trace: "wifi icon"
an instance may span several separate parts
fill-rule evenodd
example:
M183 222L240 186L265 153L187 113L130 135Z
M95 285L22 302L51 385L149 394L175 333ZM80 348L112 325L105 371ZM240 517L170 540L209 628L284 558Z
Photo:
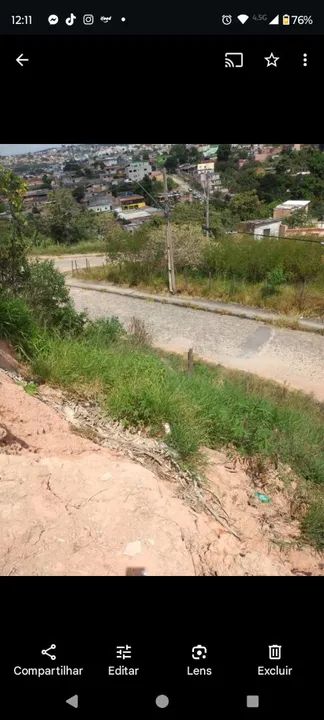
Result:
M241 14L236 18L243 24L245 24L249 18L249 16L245 14Z

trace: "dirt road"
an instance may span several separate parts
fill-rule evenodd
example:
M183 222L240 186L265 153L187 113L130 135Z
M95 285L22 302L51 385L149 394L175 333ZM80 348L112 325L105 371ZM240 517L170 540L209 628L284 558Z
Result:
M70 291L78 310L87 310L91 318L96 318L115 315L127 326L132 316L141 317L152 330L155 345L164 349L182 353L193 347L195 354L210 362L222 364L227 367L254 373L262 377L284 383L293 388L312 394L320 401L324 401L324 337L320 335L301 331L278 328L258 321L206 312L200 310L157 303L146 300L83 288L71 287Z
M84 269L87 265L93 267L97 267L103 265L105 262L105 255L95 254L90 254L86 255L85 254L81 255L68 255L56 257L52 256L47 257L43 256L39 259L50 259L54 261L55 267L59 270L64 273L71 272L72 266L72 260L77 262L78 269Z

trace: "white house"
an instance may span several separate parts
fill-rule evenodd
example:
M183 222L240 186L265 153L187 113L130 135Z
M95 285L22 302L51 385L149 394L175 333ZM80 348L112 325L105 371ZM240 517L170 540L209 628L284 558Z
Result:
M273 219L269 219L261 220L252 220L244 222L239 223L237 228L238 232L246 233L251 234L256 238L267 237L278 237L284 234L283 229L284 227L279 219Z
M94 199L88 202L88 209L98 213L101 212L108 212L112 211L112 205L108 200L96 199L98 200Z
M135 162L129 163L126 167L126 173L129 180L139 182L147 175L151 176L152 168L149 162L141 161L137 161L139 162Z

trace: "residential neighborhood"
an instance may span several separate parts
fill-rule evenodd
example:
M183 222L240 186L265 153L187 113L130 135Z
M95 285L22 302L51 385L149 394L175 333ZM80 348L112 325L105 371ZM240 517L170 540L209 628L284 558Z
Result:
M280 237L298 234L298 224L295 219L301 218L300 228L304 236L308 227L312 235L323 235L321 221L324 216L324 203L318 196L315 204L310 180L311 170L298 169L298 155L301 159L300 168L307 167L307 151L321 152L318 146L292 145L185 145L128 145L64 145L31 153L0 155L2 165L18 174L24 180L26 187L24 202L26 210L35 214L45 212L56 190L64 189L70 192L81 208L98 213L112 213L130 233L140 225L165 214L165 203L170 207L180 204L209 205L211 211L218 209L219 218L225 217L224 230L251 233L256 238L262 236ZM267 202L272 178L281 185L277 204ZM6 218L6 200L0 197L0 217ZM294 158L296 170L288 166L290 157ZM263 208L271 211L266 218L261 213ZM228 215L233 206L235 210L230 223ZM239 207L236 202L242 195L243 206ZM259 199L260 213L256 211ZM287 187L283 187L283 178Z

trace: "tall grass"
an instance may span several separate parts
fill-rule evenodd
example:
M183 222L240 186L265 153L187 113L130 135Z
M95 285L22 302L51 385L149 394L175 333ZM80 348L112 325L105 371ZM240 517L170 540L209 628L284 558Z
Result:
M5 293L0 291L0 339L4 339L10 341L17 350L23 355L31 355L35 344L39 338L39 330L33 316L32 312L21 298L10 296Z
M197 363L192 374L188 375L183 361L176 356L159 353L125 332L116 318L86 324L80 337L68 337L39 330L30 311L20 299L9 297L1 293L0 298L0 337L8 339L23 353L31 358L32 369L38 378L72 390L85 391L101 403L109 415L121 421L127 426L144 427L153 435L161 434L165 422L170 425L171 431L166 440L186 462L195 462L200 446L205 445L217 449L231 446L244 456L256 456L288 464L307 487L307 497L311 507L303 520L302 528L305 536L318 547L324 547L324 407L301 393L291 392L275 384L245 374Z
M91 340L68 340L49 338L33 362L33 368L39 377L67 388L90 393L100 402L109 415L121 421L127 426L145 427L152 435L161 434L163 424L167 422L172 429L166 440L186 462L195 462L200 446L205 445L216 449L230 446L245 456L254 456L288 464L307 487L307 501L311 506L302 520L302 530L304 537L318 548L324 548L324 407L299 393L289 392L279 386L250 376L221 368L211 368L197 363L194 373L189 377L181 360L175 356L163 355L145 347L141 348L118 332L111 343L102 343L101 330Z
M324 483L324 407L297 393L286 393L272 384L259 382L252 386L249 376L229 373L219 368L212 369L197 363L193 376L188 376L180 362L168 357L162 358L151 349L140 349L126 340L104 348L99 345L94 347L83 341L66 341L52 338L34 364L37 374L67 387L79 387L83 385L100 387L108 411L115 417L133 425L147 424L153 432L161 428L163 422L168 422L172 429L170 441L183 457L187 458L197 452L200 445L205 443L214 448L233 444L241 452L249 455L257 453L288 463L306 480L316 483Z
M77 243L67 245L65 244L55 244L50 239L48 243L40 246L33 246L30 250L30 255L37 256L45 255L46 256L58 256L63 255L99 253L105 254L106 250L106 245L103 240L97 240L90 241L84 241Z

